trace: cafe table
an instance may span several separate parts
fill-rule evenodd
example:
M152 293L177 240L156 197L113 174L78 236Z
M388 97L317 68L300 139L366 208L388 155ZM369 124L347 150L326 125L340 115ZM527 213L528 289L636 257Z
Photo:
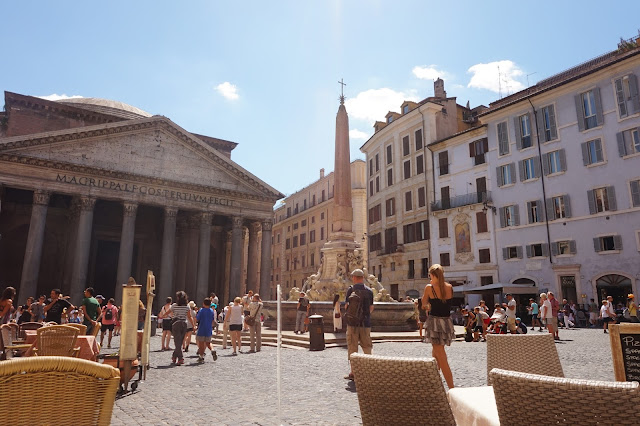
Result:
M87 360L96 361L100 350L95 337L91 335L78 335L75 346L80 348L78 357ZM25 330L25 343L32 344L32 348L25 353L25 356L33 356L33 348L37 347L37 330Z
M448 393L449 402L455 419L458 425L478 426L499 426L500 424L494 392L492 386L484 386L480 387L457 387L449 390Z

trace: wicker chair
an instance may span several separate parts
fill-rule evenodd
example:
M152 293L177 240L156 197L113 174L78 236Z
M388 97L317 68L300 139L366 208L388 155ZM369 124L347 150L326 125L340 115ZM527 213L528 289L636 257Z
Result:
M15 327L10 324L5 324L0 327L0 359L11 359L15 355L19 356L31 348L31 344L18 343L18 334Z
M3 424L20 425L50 424L54 422L70 423L80 425L109 425L117 391L120 383L120 371L110 366L90 361L65 357L28 357L0 363L0 389L17 389L24 397L17 397L16 392L0 392L0 410Z
M74 327L70 327L66 325L54 325L40 328L37 332L36 348L34 348L34 354L41 356L68 356L77 357L79 353L80 348L75 346L79 330Z
M491 385L491 378L489 373L494 367L506 370L557 377L564 377L563 371L552 334L547 333L542 334L504 334L487 335L487 374L488 384Z
M97 337L97 336L100 331L102 324L99 322L97 322L94 326L91 334L93 337Z
M87 326L82 324L72 323L67 323L66 326L70 326L78 329L79 333L79 335L86 335L87 330Z
M611 425L640 425L640 390L638 382L611 382L551 377L532 374L495 369L490 372L501 426L530 424L543 425L569 424L590 425L600 424Z
M456 425L435 359L417 359L394 357L385 357L353 353L351 357L351 365L354 376L363 425L385 425L390 424L413 425L435 424L442 425ZM425 395L429 395L429 403L424 402Z
M20 324L20 334L22 338L26 338L25 330L36 330L42 327L44 323L36 322L27 322Z

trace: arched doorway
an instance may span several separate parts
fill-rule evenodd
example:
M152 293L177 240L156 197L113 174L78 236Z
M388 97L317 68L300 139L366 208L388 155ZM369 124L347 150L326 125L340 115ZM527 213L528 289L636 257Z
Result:
M627 301L627 295L632 293L632 286L631 279L622 275L616 274L609 274L603 276L596 280L596 286L598 296L600 301L612 295L614 301L614 305L618 305L620 303L624 306Z

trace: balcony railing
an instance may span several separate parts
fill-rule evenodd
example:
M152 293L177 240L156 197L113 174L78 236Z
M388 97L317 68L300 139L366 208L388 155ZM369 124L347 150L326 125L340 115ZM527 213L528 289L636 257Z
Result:
M436 211L445 210L459 207L469 205L482 203L486 201L491 202L491 191L485 192L479 192L462 195L439 200L431 203L431 210Z

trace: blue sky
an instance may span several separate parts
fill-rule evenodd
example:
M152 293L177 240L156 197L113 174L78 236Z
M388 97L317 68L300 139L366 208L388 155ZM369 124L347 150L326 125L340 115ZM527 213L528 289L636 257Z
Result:
M358 149L372 133L373 121L383 119L388 110L398 111L404 99L420 100L433 94L433 78L443 77L448 96L456 96L460 105L469 101L472 107L498 99L498 64L502 73L502 96L615 48L620 39L638 35L640 2L564 1L515 2L511 1L458 2L357 0L349 1L139 1L70 1L45 2L25 1L3 3L3 39L0 89L35 96L79 96L115 99L167 117L189 131L238 142L231 159L286 195L292 193L319 178L319 170L333 171L333 151L340 79L344 77L350 123L352 159L365 157Z

